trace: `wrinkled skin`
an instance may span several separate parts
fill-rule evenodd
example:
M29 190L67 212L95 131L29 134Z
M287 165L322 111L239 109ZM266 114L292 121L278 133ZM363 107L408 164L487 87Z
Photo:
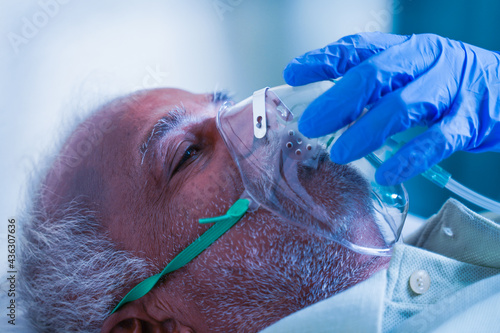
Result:
M222 215L240 196L244 190L239 173L215 125L215 115L221 103L211 95L197 95L175 89L157 89L122 98L109 103L77 128L65 145L46 180L43 204L46 209L56 211L57 207L76 198L97 212L104 229L119 249L126 250L151 261L159 271L176 255L210 227L196 222L200 218ZM339 245L292 225L260 207L256 212L248 213L230 230L187 266L169 275L147 295L124 306L104 322L102 332L206 332L257 331L304 307L326 298L363 280L387 264L388 258L359 255ZM316 173L303 175L311 194L334 214L340 216L346 215L362 223L370 220L365 204L366 190L356 174L347 168L327 161ZM181 112L176 126L163 136L151 135L153 126L172 110L180 107L186 110ZM367 237L377 238L376 232L368 228ZM128 281L128 287L132 288L138 281Z

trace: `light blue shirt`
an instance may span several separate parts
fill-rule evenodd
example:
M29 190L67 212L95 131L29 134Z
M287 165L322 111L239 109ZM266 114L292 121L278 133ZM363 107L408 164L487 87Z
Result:
M434 216L405 244L396 244L389 268L380 271L367 280L347 290L299 311L281 320L261 332L263 333L286 332L484 332L500 332L500 225L471 211L456 200L450 199L443 207L439 213ZM416 294L408 281L417 270L424 270L428 275L429 289L421 294Z

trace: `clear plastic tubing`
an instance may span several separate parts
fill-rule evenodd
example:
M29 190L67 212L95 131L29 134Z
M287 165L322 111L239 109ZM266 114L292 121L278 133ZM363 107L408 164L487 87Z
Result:
M423 173L421 175L441 188L446 188L462 198L470 202L487 210L500 214L500 203L484 196L470 189L451 178L451 174L439 166L435 165ZM398 142L391 138L387 140L385 147L386 151L385 156L379 156L383 160L385 160L396 152L405 142Z
M454 180L455 179L450 178L444 187L461 197L487 210L500 214L500 203L490 199L468 188Z

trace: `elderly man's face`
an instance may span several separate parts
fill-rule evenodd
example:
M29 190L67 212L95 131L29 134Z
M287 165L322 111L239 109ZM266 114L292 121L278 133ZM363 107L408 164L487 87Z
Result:
M221 102L212 95L196 95L177 89L161 89L123 98L108 105L77 129L63 149L61 157L76 152L86 151L71 167L57 162L46 182L50 191L44 197L46 206L56 206L75 197L85 201L101 218L104 228L118 248L148 259L160 270L176 255L211 226L198 224L198 219L221 215L238 199L244 190L240 175L216 127L215 116ZM164 331L193 331L202 332L257 331L287 315L363 280L387 263L387 259L360 255L289 224L260 207L254 213L248 213L230 230L187 266L169 275L146 296L126 305L105 322L103 331L136 331L158 328ZM307 182L312 194L335 214L358 218L369 213L363 208L366 191L356 174L348 168L326 162L316 175L308 175ZM90 142L86 150L82 150L82 142ZM127 281L129 288L139 281ZM352 210L360 210L360 215L352 214Z

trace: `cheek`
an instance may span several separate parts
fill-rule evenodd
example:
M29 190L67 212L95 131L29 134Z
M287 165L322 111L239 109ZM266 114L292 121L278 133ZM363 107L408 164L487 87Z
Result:
M239 175L236 170L214 166L208 170L204 170L187 178L181 189L175 197L174 209L189 218L196 220L200 218L215 216L224 214L227 210L241 195L244 190Z
M216 273L220 277L224 271L228 274L251 271L259 265L271 269L284 264L280 257L286 253L291 254L287 249L293 244L304 246L310 245L311 237L307 237L303 231L278 218L264 208L259 208L256 212L248 213L234 226L216 242L200 255L200 260L195 260L189 272L202 280L209 277L203 275L203 272Z

